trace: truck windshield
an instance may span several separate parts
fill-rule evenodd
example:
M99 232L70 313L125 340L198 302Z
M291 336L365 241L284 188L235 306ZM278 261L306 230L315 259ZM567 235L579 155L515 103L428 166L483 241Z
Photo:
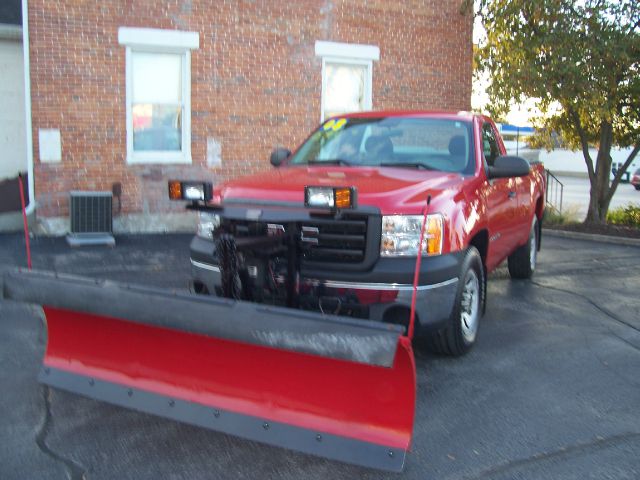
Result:
M297 151L290 161L292 165L379 166L463 173L473 173L474 167L471 154L471 125L470 121L442 119L394 117L379 117L375 118L336 118L329 120L319 127Z

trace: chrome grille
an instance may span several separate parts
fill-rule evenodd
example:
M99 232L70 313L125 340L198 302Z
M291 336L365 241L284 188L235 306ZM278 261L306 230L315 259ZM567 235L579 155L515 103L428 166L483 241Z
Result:
M305 261L312 262L322 262L359 263L364 261L366 251L367 229L367 217L357 217L346 219L315 219L303 222L300 226L300 245Z

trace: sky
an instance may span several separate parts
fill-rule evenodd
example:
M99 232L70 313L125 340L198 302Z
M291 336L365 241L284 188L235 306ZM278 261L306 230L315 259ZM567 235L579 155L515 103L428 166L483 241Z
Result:
M520 126L527 126L531 125L531 118L540 114L539 110L535 106L535 101L532 99L527 99L524 103L513 105L511 111L507 114L506 119L509 124ZM488 75L482 75L479 79L474 75L472 90L471 106L474 111L486 112L486 105L490 102L486 93L486 89L490 83L490 79ZM479 19L477 16L474 23L473 36L474 45L482 42L485 36L485 31Z

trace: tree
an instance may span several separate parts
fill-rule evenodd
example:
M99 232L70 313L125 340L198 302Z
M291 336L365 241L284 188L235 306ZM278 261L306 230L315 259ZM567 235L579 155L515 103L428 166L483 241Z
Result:
M546 132L558 132L569 146L581 149L587 166L591 188L590 201L586 222L604 223L610 202L622 177L640 150L640 2L636 0L477 0L478 12L486 30L486 39L478 50L477 64L479 69L490 74L491 82L488 91L492 114L506 113L510 105L533 97L544 116L535 121ZM612 146L633 147L630 154L610 183ZM588 145L594 145L599 149L595 161L590 154Z

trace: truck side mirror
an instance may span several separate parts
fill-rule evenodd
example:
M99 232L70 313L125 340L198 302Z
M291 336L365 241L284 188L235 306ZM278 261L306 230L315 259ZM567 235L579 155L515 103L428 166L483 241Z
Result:
M527 176L530 171L530 165L526 160L520 157L507 155L505 156L500 156L495 159L494 165L488 167L487 174L488 179L501 178L518 177Z
M275 167L279 167L282 163L286 159L291 156L291 151L287 149L282 147L277 147L279 148L274 149L270 157L270 163Z

